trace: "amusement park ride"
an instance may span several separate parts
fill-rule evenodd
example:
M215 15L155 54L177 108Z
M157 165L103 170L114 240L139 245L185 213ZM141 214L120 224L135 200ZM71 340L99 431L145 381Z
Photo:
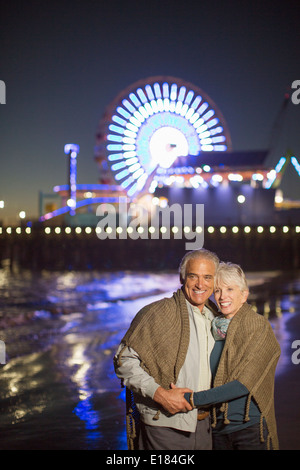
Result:
M99 184L77 184L77 161L79 146L72 144L65 145L65 152L69 158L69 184L54 187L54 194L59 197L61 207L43 213L43 193L40 202L41 212L39 220L43 222L62 217L68 225L97 223L96 206L102 203L117 203L120 197L125 198L128 204L138 202L146 205L157 199L167 204L190 201L204 203L210 214L210 223L238 222L237 217L241 217L240 211L232 208L245 203L245 198L249 199L249 211L244 213L249 223L262 220L276 208L284 207L284 202L275 197L283 174L288 164L292 164L300 177L300 165L295 156L289 152L280 158L274 169L265 164L269 151L233 152L228 126L220 110L207 94L196 86L181 79L167 76L155 76L134 83L120 93L107 108L99 124L96 137L95 160L99 168Z

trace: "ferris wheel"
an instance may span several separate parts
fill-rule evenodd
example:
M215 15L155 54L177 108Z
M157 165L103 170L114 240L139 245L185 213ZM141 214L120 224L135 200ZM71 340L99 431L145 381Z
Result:
M214 102L199 88L181 79L167 76L157 76L138 81L122 91L108 107L99 127L97 146L98 152L98 160L105 160L108 164L115 181L126 191L129 197L134 197L139 193L146 190L153 192L158 182L163 184L164 178L170 177L171 173L181 173L192 174L194 169L190 163L193 157L199 156L202 152L206 152L209 160L209 152L222 152L231 150L231 138L224 118Z

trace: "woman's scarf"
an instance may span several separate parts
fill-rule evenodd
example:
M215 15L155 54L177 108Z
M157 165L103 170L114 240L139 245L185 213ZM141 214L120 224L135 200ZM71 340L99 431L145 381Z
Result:
M220 317L215 317L212 322L212 334L215 340L216 341L220 340L224 340L226 337L227 331L230 321L230 319L228 319L223 316L218 316Z

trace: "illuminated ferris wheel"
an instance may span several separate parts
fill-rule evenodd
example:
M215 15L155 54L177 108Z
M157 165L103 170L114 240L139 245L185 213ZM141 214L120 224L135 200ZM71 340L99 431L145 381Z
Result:
M223 152L231 149L231 140L225 120L215 104L201 89L189 83L177 78L166 76L160 76L138 81L121 92L109 106L100 124L97 139L96 154L95 158L100 162L106 162L114 179L127 193L130 198L146 190L153 193L158 184L163 184L175 175L192 175L195 170L191 161L203 152L207 152L209 164L209 152Z

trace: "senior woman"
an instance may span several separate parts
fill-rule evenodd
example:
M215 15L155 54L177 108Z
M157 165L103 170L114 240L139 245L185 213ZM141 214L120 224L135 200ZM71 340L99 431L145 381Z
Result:
M269 322L262 316L256 313L247 302L249 292L245 276L240 266L230 263L220 263L215 280L215 299L222 314L215 318L212 325L213 333L216 342L210 358L213 380L213 388L209 390L184 394L185 398L194 406L199 408L212 407L213 450L253 450L278 449L278 443L274 404L274 384L275 370L280 354L280 348Z

